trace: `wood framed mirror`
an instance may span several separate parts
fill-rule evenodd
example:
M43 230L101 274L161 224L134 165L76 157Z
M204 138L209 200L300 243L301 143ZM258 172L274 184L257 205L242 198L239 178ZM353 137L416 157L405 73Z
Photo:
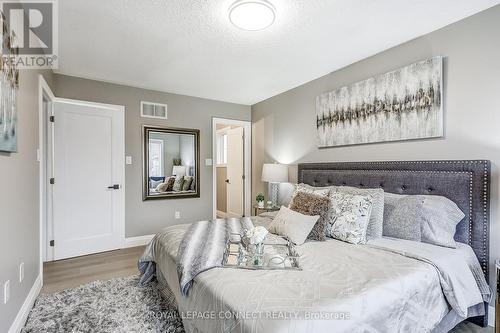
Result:
M143 125L143 200L189 198L200 197L200 146L199 139L200 131L197 129L190 129L163 127L159 127Z

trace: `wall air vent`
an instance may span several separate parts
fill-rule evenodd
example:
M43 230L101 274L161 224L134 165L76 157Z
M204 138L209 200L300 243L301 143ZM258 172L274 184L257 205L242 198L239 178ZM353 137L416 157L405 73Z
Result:
M141 117L153 118L162 119L167 119L167 106L166 104L162 104L143 101L141 101Z

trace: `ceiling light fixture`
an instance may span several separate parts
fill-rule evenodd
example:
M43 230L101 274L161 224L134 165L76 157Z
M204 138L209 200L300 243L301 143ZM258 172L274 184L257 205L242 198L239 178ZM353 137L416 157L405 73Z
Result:
M272 25L275 19L276 10L272 4L263 0L242 0L234 3L229 10L229 18L232 24L241 29L251 31L255 31L262 30Z

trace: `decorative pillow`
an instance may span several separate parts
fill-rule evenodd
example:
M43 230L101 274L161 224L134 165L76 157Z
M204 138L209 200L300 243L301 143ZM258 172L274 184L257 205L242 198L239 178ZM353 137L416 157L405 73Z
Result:
M192 181L193 183L193 177L191 176L185 176L184 178L184 182L182 188L183 191L189 191L189 190L191 186Z
M291 201L289 207L291 209L302 214L312 216L319 215L320 217L311 231L307 238L313 240L324 241L325 237L326 225L328 221L330 207L331 205L328 196L302 191L297 191Z
M156 180L150 179L150 188L155 189L161 184L165 181L163 180Z
M331 213L327 228L326 235L340 240L354 244L362 244L366 243L366 233L372 208L373 200L373 196L369 194L364 195L352 194L339 191L332 191L330 194L330 199L332 203Z
M300 245L304 243L320 216L319 215L313 216L305 215L294 211L286 207L282 206L280 210L272 222L269 226L269 232L286 237L292 242L298 245Z
M314 187L307 184L301 183L295 185L295 190L293 195L294 197L297 192L301 192L313 193L321 195L328 195L330 192L330 188L332 187Z
M402 195L386 193L385 198L386 202L395 204L399 206L403 205L408 214L411 216L406 223L413 223L412 229L420 228L420 239L413 239L420 241L445 247L456 248L456 243L454 239L457 224L466 216L454 202L443 196L431 195ZM384 221L384 236L386 229L386 221Z
M168 192L173 191L173 186L175 181L175 177L169 177L165 180L165 184L167 184L166 189L165 191Z
M390 237L415 241L421 241L421 228L418 219L422 209L423 199L418 196L407 196L385 193L383 235Z
M351 194L361 195L365 195L367 194L372 195L373 200L372 203L372 208L370 216L366 234L367 240L374 239L382 237L383 233L384 211L384 193L383 189L379 188L359 188L347 186L332 186L330 191L339 191Z
M177 176L175 179L173 186L173 191L176 192L182 191L184 180L184 176Z
M259 214L258 216L260 217L264 217L268 218L273 219L275 218L279 211L272 211L268 212L264 212Z
M168 184L166 183L162 183L160 184L156 187L156 191L161 193L162 192L166 192L167 190Z

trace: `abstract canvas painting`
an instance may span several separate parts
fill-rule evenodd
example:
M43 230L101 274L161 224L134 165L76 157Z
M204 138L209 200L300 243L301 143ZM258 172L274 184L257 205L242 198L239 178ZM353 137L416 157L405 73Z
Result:
M391 72L373 77L320 95L316 99L316 123L319 147L328 147L379 142L405 140L443 136L443 110L442 57L434 57L407 66Z
M7 152L17 152L17 93L19 86L19 71L16 66L15 61L7 61L18 55L18 49L15 45L15 34L9 35L7 28L4 17L2 20L2 56L0 60L0 151Z

